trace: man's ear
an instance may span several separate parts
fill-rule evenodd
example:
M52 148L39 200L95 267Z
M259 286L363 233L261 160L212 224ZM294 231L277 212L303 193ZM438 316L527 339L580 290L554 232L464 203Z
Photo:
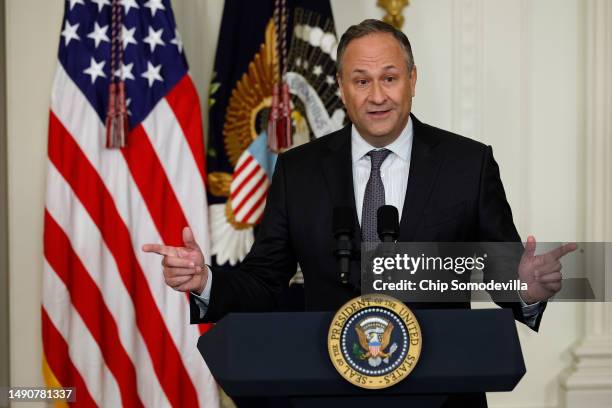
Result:
M345 104L344 94L343 91L342 84L342 80L340 74L337 74L336 77L338 86L340 93L340 97L342 101L343 104Z
M413 66L410 76L410 82L412 98L416 96L416 88L417 74L417 70L416 66Z

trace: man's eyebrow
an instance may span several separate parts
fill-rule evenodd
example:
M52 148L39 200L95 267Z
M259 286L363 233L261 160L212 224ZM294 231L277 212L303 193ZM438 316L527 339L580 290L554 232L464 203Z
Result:
M352 70L351 73L364 74L370 73L368 71L368 70L360 68L356 68ZM390 64L383 67L384 72L385 71L393 70L397 70L400 69L396 66L392 64Z

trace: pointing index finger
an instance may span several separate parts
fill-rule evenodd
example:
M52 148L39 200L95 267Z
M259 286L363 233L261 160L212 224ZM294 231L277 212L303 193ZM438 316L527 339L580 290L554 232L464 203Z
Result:
M555 249L550 252L550 254L554 256L555 259L559 259L565 255L576 250L577 248L577 244L575 243L568 243L563 245L562 245Z
M176 248L169 246L158 244L145 244L142 248L143 251L149 253L156 253L163 256L176 256L177 252Z

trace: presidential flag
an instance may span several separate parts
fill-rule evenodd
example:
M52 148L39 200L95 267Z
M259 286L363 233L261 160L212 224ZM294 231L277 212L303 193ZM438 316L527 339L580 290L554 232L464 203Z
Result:
M188 298L165 286L159 259L139 250L143 243L154 242L180 246L182 228L189 225L202 249L208 254L207 199L205 189L205 157L199 100L190 75L169 0L67 0L65 6L49 118L47 192L44 219L44 257L42 323L45 378L48 386L76 387L76 406L194 407L219 405L216 385L195 346L201 328L189 324Z
M211 251L213 263L224 269L236 267L249 251L254 240L254 232L262 217L267 193L278 153L343 127L345 116L337 85L335 64L338 41L329 0L226 0L222 21L209 97L209 137L207 150L209 217L211 221Z

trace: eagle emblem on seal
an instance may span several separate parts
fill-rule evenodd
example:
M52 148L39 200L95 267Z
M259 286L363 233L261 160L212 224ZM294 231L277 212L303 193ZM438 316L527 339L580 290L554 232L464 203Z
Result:
M355 327L359 344L355 343L353 346L353 354L361 360L368 360L369 365L373 367L379 366L383 362L388 365L390 358L397 348L397 344L394 343L390 345L391 337L394 326L391 322L383 318L377 317L369 317L359 322Z

